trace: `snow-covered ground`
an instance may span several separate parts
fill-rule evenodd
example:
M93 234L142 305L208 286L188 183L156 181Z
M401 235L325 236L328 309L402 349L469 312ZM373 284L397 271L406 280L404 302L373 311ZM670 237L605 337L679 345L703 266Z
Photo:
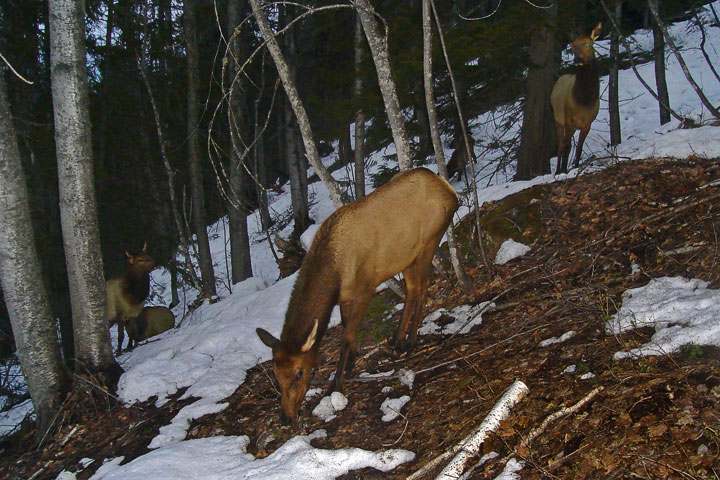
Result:
M295 276L277 281L278 269L267 242L260 234L257 212L248 218L254 277L229 288L226 265L229 254L227 223L224 218L209 229L221 299L216 304L205 304L185 317L185 307L196 297L193 291L184 292L182 304L175 309L180 326L148 341L119 358L126 372L120 380L119 397L128 404L156 397L159 406L180 389L188 387L183 397L197 399L179 412L151 443L151 452L121 466L121 459L110 459L95 473L94 479L196 478L200 470L204 479L255 478L282 479L307 478L334 478L351 470L371 466L386 471L414 458L414 453L400 450L369 452L353 448L334 451L312 448L310 440L327 434L323 431L293 438L266 459L255 459L245 451L249 441L246 436L184 440L191 419L223 410L228 404L223 402L244 380L248 369L271 358L271 351L258 340L254 329L259 326L279 336ZM620 73L620 87L623 142L614 152L608 145L607 77L601 80L601 110L586 142L584 158L595 155L603 166L612 162L611 157L640 159L657 156L684 158L690 155L720 157L720 128L708 125L693 129L678 129L678 121L659 127L657 103L629 70ZM640 325L657 323L660 329L649 345L617 355L640 355L672 350L687 342L720 344L720 334L694 321L718 315L720 297L702 282L684 279L657 279L643 290L629 292L623 307L607 328L610 334ZM480 202L494 201L537 184L560 180L577 175L576 170L561 176L548 175L524 182L511 182L512 167L488 180L487 172L493 170L502 151L486 153L477 163ZM720 103L720 86L697 49L701 35L682 24L673 26L671 32L681 46L690 70L713 103ZM673 55L668 55L667 78L672 108L703 123L710 118L684 77ZM463 306L443 313L458 320L451 326L434 324L441 314L431 314L422 328L428 333L464 331L480 323L483 306ZM317 225L334 211L327 190L319 182L309 186L313 204L310 214ZM153 284L158 304L169 303L169 278L166 270L153 273ZM473 122L477 151L483 149L483 139L496 133L488 115ZM393 398L388 397L374 399L389 417L413 397ZM280 214L290 208L289 185L282 194L271 194L271 210ZM720 46L720 28L708 26L708 50L714 59ZM634 37L637 47L648 49L652 43L650 32L641 32ZM333 411L327 417L344 414L340 397L325 401ZM652 63L637 68L649 84L655 84ZM373 155L374 171L383 163L382 156L394 153L392 147ZM608 40L597 42L598 54L607 55ZM17 417L0 418L0 425L17 424ZM351 172L339 169L333 176L345 180ZM470 211L466 204L456 214L456 221ZM336 308L330 324L339 324L339 313ZM74 479L73 472L64 472L63 479ZM459 180L454 185L459 191L465 188ZM290 225L279 235L288 237ZM518 464L505 473L510 478Z

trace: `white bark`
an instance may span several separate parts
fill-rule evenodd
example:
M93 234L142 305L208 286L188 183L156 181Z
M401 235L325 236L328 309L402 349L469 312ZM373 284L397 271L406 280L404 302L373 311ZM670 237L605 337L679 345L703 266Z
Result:
M466 462L478 453L480 447L489 434L499 428L501 422L509 416L510 410L526 396L529 392L528 388L522 381L515 381L502 396L485 418L478 428L468 438L464 440L458 452L451 462L446 466L436 478L436 480L454 480L458 479L464 470Z
M76 359L79 365L91 371L102 371L115 375L119 368L112 355L107 319L107 312L93 175L89 105L84 38L84 14L81 3L74 0L50 0L49 7L51 51L51 73L61 221L73 317ZM106 378L111 384L117 379Z
M355 0L354 4L360 18L371 52L378 76L378 82L383 98L397 153L400 170L407 170L413 167L407 131L401 111L389 53L387 31L381 32L376 15L376 13L369 0Z
M447 179L448 173L439 130L439 122L434 100L432 57L432 31L429 0L422 0L423 49L423 70L425 97L431 138L440 175ZM448 246L452 265L457 279L464 289L469 287L469 281L462 268L459 257L453 223L448 226L447 235Z
M0 73L0 216L3 224L0 230L0 279L11 322L19 360L38 418L38 433L43 434L51 423L53 415L62 402L61 395L69 383L69 375L63 363L48 299L41 275L41 269L32 232L27 186L7 99L4 76Z
M254 16L275 64L287 95L297 119L301 132L308 160L323 183L329 191L332 200L336 208L343 205L341 193L337 183L321 162L314 139L309 119L291 75L289 67L284 57L267 18L260 5L260 0L249 0Z

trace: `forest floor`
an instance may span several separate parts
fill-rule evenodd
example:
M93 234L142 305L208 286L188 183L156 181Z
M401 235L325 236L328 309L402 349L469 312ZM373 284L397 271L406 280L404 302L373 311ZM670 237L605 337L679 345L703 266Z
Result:
M646 328L618 336L606 335L604 325L620 306L622 292L666 275L709 280L711 289L720 287L720 162L691 158L681 161L661 159L644 162L626 162L575 179L539 187L539 220L529 254L494 268L493 278L472 253L466 269L473 280L470 292L459 289L453 278L435 276L425 313L493 300L495 305L468 334L453 336L422 335L413 355L396 357L378 339L393 331L399 312L386 321L367 319L359 336L360 358L346 382L347 408L328 424L309 413L320 397L307 401L300 430L279 425L278 397L269 361L254 368L221 413L202 417L190 426L188 439L224 435L249 435L249 452L260 457L269 455L293 435L325 428L328 436L312 441L319 448L359 447L370 450L401 448L416 452L416 460L385 474L370 469L348 473L346 479L404 478L459 441L478 426L502 394L517 378L529 386L529 394L485 443L481 453L497 452L499 456L476 469L470 478L492 478L502 472L507 455L525 462L521 478L718 478L720 471L720 352L715 348L692 346L672 355L613 360L613 353L646 343L653 332ZM0 478L54 478L64 469L77 471L83 457L97 460L77 477L87 479L105 459L125 455L126 462L147 452L148 443L188 400L155 407L152 401L127 408L83 381L76 389L60 419L58 433L39 449L32 447L32 430L9 445L0 460ZM323 342L316 386L324 388L337 357L340 329L330 329ZM379 404L386 386L393 387L391 397L411 396L400 417L389 423L382 422ZM548 416L583 399L598 387L603 387L584 407L555 421L527 445L522 440ZM381 372L403 368L417 373L411 391L394 377L367 379L357 377L357 372ZM387 292L375 299L369 315L385 319L396 299ZM578 333L565 342L542 347L539 342L572 330ZM569 365L576 365L575 373L564 373ZM593 378L581 379L583 373L593 373ZM489 212L495 203L482 207Z

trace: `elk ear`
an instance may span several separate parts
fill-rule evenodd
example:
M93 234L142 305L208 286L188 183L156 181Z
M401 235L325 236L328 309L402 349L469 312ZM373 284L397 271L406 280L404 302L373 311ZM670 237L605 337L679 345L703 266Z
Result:
M142 250L143 252L147 252L147 242L144 242L143 248Z
M308 352L312 348L316 341L318 326L318 321L316 318L314 321L313 327L309 334L305 343L301 348L301 352L304 353Z
M593 42L599 37L601 32L602 24L600 21L595 28L591 31L590 37Z
M127 251L125 251L125 254L127 258L132 260L133 256L132 254L131 254Z
M272 349L279 343L279 340L271 334L265 330L261 328L256 328L256 332L262 342L267 346Z

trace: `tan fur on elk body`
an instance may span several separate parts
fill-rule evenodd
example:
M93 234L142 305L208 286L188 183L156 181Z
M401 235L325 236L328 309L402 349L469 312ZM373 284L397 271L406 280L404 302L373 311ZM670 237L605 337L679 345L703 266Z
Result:
M295 421L309 383L311 371L316 361L320 342L326 331L331 311L336 304L340 305L343 327L340 356L331 389L341 389L343 373L352 367L356 352L355 335L377 286L399 272L403 273L406 285L406 300L403 314L393 340L396 346L409 350L414 346L429 283L432 258L459 204L457 194L447 181L427 169L419 168L398 174L386 184L362 199L338 209L320 227L300 269L291 297L282 332L279 340L263 329L256 329L260 339L273 350L274 371L281 390L281 418L284 422Z
M144 307L136 319L131 323L131 327L128 333L129 337L136 343L160 334L174 327L175 323L175 316L169 308L162 306L151 306L149 307Z
M113 277L105 282L107 301L109 326L112 327L116 322L118 326L118 345L117 352L121 352L125 329L130 336L131 325L141 312L150 289L150 279L149 272L155 268L156 264L154 260L146 251L147 244L143 246L143 250L136 253L125 252L126 256L126 273L121 277ZM130 337L128 349L132 343L132 337Z
M578 166L584 142L592 123L599 111L599 73L596 59L593 44L600 34L601 24L599 22L590 35L572 38L571 47L578 65L576 73L563 75L556 82L551 93L551 103L555 119L558 148L557 152L558 162L556 173L563 173L567 171L568 161L573 135L576 130L580 130L578 141L575 154L574 167Z

